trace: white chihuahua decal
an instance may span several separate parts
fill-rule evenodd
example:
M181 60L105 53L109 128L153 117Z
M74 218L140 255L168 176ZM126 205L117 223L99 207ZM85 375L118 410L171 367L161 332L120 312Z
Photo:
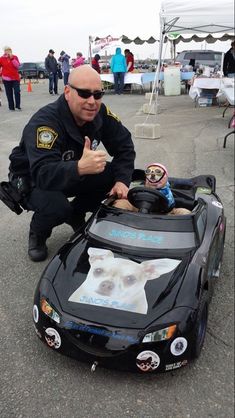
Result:
M144 314L147 313L148 306L144 287L147 281L155 279L173 270L179 265L180 261L175 259L169 259L167 258L145 261L139 264L130 260L119 258L114 258L112 251L92 247L88 249L89 261L91 266L86 279L82 284L69 298L70 302L82 303L117 309Z

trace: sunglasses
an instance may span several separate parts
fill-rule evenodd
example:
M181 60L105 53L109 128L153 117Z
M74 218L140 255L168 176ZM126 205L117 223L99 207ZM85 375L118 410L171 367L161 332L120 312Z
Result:
M84 99L89 99L92 95L96 101L97 100L101 99L105 92L100 90L98 90L93 92L87 89L83 89L77 88L69 84L69 86L77 92L78 96Z
M145 174L148 175L154 174L154 175L158 176L162 176L164 173L165 172L160 169L149 169L149 168L145 170Z

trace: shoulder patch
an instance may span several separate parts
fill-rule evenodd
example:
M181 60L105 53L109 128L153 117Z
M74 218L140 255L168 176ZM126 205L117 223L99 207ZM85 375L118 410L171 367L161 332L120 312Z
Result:
M46 126L42 126L37 129L37 148L50 149L51 149L54 143L58 136L58 133L53 130L52 128Z
M119 116L117 116L112 112L108 106L106 106L107 114L107 115L112 117L118 121L120 122L120 119L117 117Z

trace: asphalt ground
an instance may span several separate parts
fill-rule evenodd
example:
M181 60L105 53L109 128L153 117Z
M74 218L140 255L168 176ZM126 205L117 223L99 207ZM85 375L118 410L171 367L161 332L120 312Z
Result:
M166 165L171 176L190 177L202 174L214 174L217 180L217 192L223 202L227 219L227 229L223 265L210 308L209 321L205 342L200 358L186 367L166 374L136 374L98 368L94 374L90 372L91 365L62 356L41 343L34 331L32 317L32 307L34 291L43 270L49 261L34 263L28 259L27 252L28 230L31 214L26 212L18 216L12 212L0 201L0 263L1 275L0 282L1 298L0 319L1 325L0 342L1 346L0 377L1 385L0 418L63 418L120 418L124 417L145 418L207 418L229 418L234 416L233 401L233 385L234 357L233 353L234 267L234 218L233 214L234 180L234 142L231 136L228 140L227 147L223 149L223 137L228 132L227 124L232 111L228 110L222 119L222 107L195 108L191 98L185 94L175 97L159 96L159 114L147 117L140 109L146 101L144 95L136 93L117 96L110 94L105 95L103 100L132 132L137 154L136 167L142 168L149 163L157 161ZM22 112L9 112L4 92L1 93L2 103L0 110L0 181L7 179L10 151L19 142L24 125L38 108L57 98L48 94L48 81L44 80L38 84L33 84L33 92L27 93L27 85L22 85ZM138 123L157 123L161 125L161 138L156 140L134 138L134 126ZM64 225L55 229L48 241L50 258L71 234L70 227Z

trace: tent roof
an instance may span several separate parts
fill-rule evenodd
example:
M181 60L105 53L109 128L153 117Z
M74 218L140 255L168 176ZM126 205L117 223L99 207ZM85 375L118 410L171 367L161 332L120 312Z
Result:
M187 36L179 35L178 37L174 39L174 43L177 44L180 42L185 42L187 43L193 41L197 42L201 42L205 41L210 44L216 42L217 40L222 41L226 41L235 39L235 36L227 33L224 33L226 34L215 36L217 35L212 35L210 34L202 36L196 35ZM138 45L141 45L145 43L152 44L160 41L152 36L150 38L146 39L142 39L138 37L132 39L126 36L127 35L122 35L121 39L119 40L125 44L129 44L133 42L134 43ZM166 36L165 41L166 43L168 39Z
M195 2L191 2L184 0L162 0L160 12L160 16L161 28L163 33L173 32L186 33L188 34L197 32L207 34L232 32L234 29L234 7L233 0L198 0Z
M181 41L186 42L194 41L199 42L206 40L209 43L213 43L217 40L226 41L230 39L234 39L234 5L233 0L198 0L195 2L190 2L187 0L162 0L161 5L160 14L161 32L165 34L173 32L177 32L181 35L175 39L175 45ZM147 39L142 39L138 37L130 39L130 38L124 35L120 38L123 43L128 44L133 42L138 45L141 45L146 42L150 44L159 41L159 40L152 36ZM189 34L190 36L182 36L185 34ZM213 36L212 34L218 34Z

